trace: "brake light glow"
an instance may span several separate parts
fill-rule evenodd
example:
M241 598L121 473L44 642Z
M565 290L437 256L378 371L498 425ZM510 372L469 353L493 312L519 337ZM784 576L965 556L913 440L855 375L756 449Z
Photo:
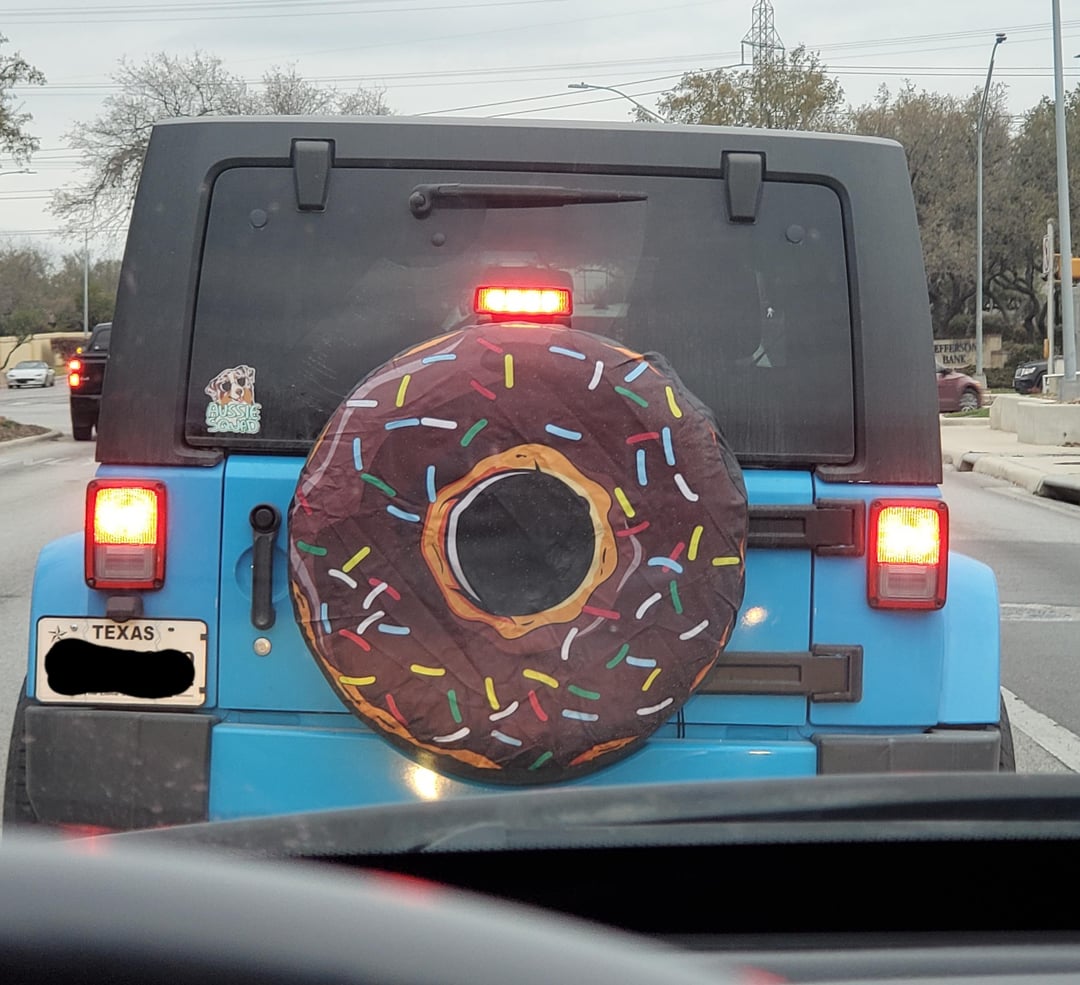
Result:
M561 288L514 287L508 286L484 286L476 289L474 306L476 313L498 315L538 315L551 316L572 314L572 299L570 290Z
M81 360L74 358L69 361L68 367L70 371L77 371L81 370L82 366Z
M68 362L68 383L70 388L77 388L81 385L82 379L81 373L82 363L80 359L74 358Z
M98 589L158 589L164 584L165 537L165 487L161 482L132 480L93 480L88 484L85 529L85 575L88 586Z
M81 384L81 375L77 372L71 372L68 376L69 388L78 388Z
M869 515L868 596L870 605L879 608L912 609L937 609L944 605L946 597L948 543L948 512L945 502L922 500L879 500L871 503Z

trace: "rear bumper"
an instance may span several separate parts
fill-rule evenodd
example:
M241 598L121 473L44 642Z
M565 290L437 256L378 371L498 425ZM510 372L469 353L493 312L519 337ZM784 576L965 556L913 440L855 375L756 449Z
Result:
M454 798L492 792L493 787L442 777L413 763L371 732L358 728L350 716L341 716L342 727L221 723L208 714L127 711L30 705L26 708L26 791L39 822L95 825L123 829L366 805ZM999 738L996 728L981 729L939 729L913 734L820 734L810 738L756 740L737 736L718 740L655 737L633 756L568 785L589 786L775 778L845 773L997 771Z

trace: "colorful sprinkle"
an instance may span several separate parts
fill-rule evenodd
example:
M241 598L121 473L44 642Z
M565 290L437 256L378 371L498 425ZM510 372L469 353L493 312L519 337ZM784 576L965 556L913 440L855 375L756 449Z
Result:
M371 548L366 546L357 552L343 565L341 570L347 573L354 569L360 562L370 554Z
M391 586L383 581L375 578L368 578L368 584L373 587L381 590L385 589L388 595L396 601L400 601L402 596Z
M646 454L644 449L638 449L636 452L636 460L637 480L640 486L645 487L648 483L646 468Z
M466 431L460 442L462 448L467 447L479 432L488 425L487 419L481 418Z
M647 400L639 395L621 386L615 385L614 390L621 395L634 402L643 408L647 408L649 405Z
M540 704L535 691L529 690L529 702L537 718L542 722L548 721L548 716Z
M578 627L572 627L568 632L561 646L560 654L561 659L565 661L569 659L569 652L570 646L578 632Z
M617 611L586 605L582 606L582 613L607 619L616 620L620 619L620 615Z
M582 436L581 432L563 428L552 424L546 424L545 429L549 434L575 441L581 440Z
M363 470L362 446L360 436L353 439L353 452L354 466L356 470L362 472Z
M403 520L410 522L420 522L421 518L418 514L412 513L401 509L392 504L387 506L387 512L391 515Z
M346 401L346 406L352 408L370 408L378 406L378 401L374 399L350 399Z
M674 418L679 419L683 416L683 412L676 402L675 396L672 388L669 384L665 389L669 408Z
M616 531L615 536L624 537L632 536L638 533L642 532L650 526L649 521L644 521L635 526L621 530Z
M343 582L349 587L353 589L357 588L357 582L344 572L336 569L330 569L328 572L329 575Z
M629 666L648 669L656 667L656 663L655 659L649 658L641 658L632 656L628 656L626 661Z
M429 465L426 469L426 479L425 479L427 498L430 503L434 503L437 496L435 482L436 469L434 465Z
M697 560L698 549L703 531L703 525L698 525L694 527L690 540L687 557L690 562Z
M604 363L598 360L595 364L594 372L588 387L590 391L595 390L601 380L604 368Z
M448 743L460 740L466 738L470 733L469 727L463 727L455 732L447 735L433 737L434 741L441 743Z
M492 677L485 677L484 680L487 699L493 710L498 711L500 707L494 687L494 683Z
M653 557L648 560L647 565L655 567L662 567L678 574L682 574L684 570L682 565L668 557Z
M458 703L455 689L449 689L447 693L447 698L451 713L456 724L461 724L462 717Z
M312 515L312 510L310 505L303 493L298 490L297 493L297 499L305 513L308 516Z
M391 624L380 624L377 629L382 633L389 635L405 636L410 634L410 628Z
M470 379L470 386L476 391L485 397L490 400L496 400L496 394L492 391L478 382L476 379Z
M583 361L587 359L587 357L584 353L558 346L549 346L549 351L555 354L569 357L574 359Z
M457 422L451 420L428 417L422 417L420 420L421 425L438 429L453 430L457 428Z
M483 346L491 351L499 354L503 353L503 348L481 337L476 338L478 344Z
M383 582L377 582L373 588L364 599L363 606L365 610L369 608L373 601L383 592L387 590L388 586Z
M685 547L685 542L680 541L671 552L669 556L672 561L677 561Z
M709 623L708 619L701 622L691 629L679 635L679 639L684 641L695 637L708 627Z
M661 599L661 593L656 592L643 601L636 611L635 616L638 620L642 619L649 609Z
M673 606L675 610L676 614L682 614L683 609L676 581L672 580L669 584L669 590L671 597Z
M600 696L599 692L584 689L572 684L567 687L569 692L579 697L589 700L599 700Z
M411 672L421 676L438 677L443 677L447 671L443 668L429 667L413 663L410 667Z
M337 634L360 646L365 651L370 652L371 648L370 644L360 636L347 629L340 629Z
M377 679L373 676L355 677L340 675L338 679L339 683L358 687L363 686L367 686L375 683Z
M618 665L628 654L630 647L629 643L624 643L614 657L606 663L606 669L612 669Z
M512 354L508 353L504 355L504 377L505 387L510 390L514 385L514 366Z
M674 466L676 464L672 441L672 437L670 428L665 426L661 432L661 439L666 463L670 466Z
M301 540L297 540L296 545L298 549L315 556L322 557L327 554L327 549L316 545L311 545Z
M641 688L642 692L647 692L655 680L661 672L661 668L657 667L650 674Z
M320 617L322 625L326 633L331 633L333 632L331 624L328 617L328 607L326 602L322 602L320 608Z
M420 419L415 417L410 418L400 419L386 422L384 426L385 430L389 431L409 427L420 426Z
M388 709L394 718L402 725L408 725L407 721L401 713L391 693L387 693L385 697Z
M550 751L545 751L527 768L530 770L534 770L542 766L553 757L553 753Z
M356 627L356 633L362 635L371 624L377 621L385 616L385 611L381 610L378 610L366 618Z
M519 747L523 744L522 740L508 735L498 730L492 730L491 736L499 741L509 745Z
M713 566L729 566L739 564L741 559L737 556L723 556L719 557L714 557L711 562Z
M496 712L489 715L489 720L493 722L508 717L517 711L519 706L519 702L515 700L506 708L501 711Z
M637 366L624 376L624 382L628 383L632 383L648 369L649 365L647 361L642 360Z
M402 378L396 395L395 406L399 408L403 406L407 389L411 378L411 374L406 373Z
M598 721L599 715L595 713L588 713L570 709L563 709L561 714L563 718L587 722L593 722Z
M445 361L453 361L457 359L456 354L452 353L447 353L445 354L441 354L433 355L422 358L421 363L425 365Z
M530 669L525 669L522 673L525 678L542 683L552 688L558 688L559 684L557 680L550 676L538 671Z
M620 487L615 487L613 491L617 501L627 518L632 519L636 514L634 509L623 491Z
M681 473L676 473L674 477L674 481L680 492L689 502L697 502L700 496L691 490Z
M397 496L397 491L386 483L372 474L364 472L360 477L363 481L367 482L386 494L391 497Z
M630 436L626 438L626 444L630 445L644 441L659 439L661 435L657 432L642 432Z
M669 697L657 704L652 706L640 708L636 710L636 715L643 716L655 713L664 709L673 703L673 697Z

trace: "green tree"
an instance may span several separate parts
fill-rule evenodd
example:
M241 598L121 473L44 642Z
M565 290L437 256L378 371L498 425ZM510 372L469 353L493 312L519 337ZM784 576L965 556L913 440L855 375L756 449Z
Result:
M24 164L38 147L38 140L26 130L33 117L22 110L21 105L16 102L10 91L13 87L24 85L39 85L45 82L45 76L16 52L9 55L0 53L0 149L12 156L17 163ZM0 47L7 43L7 38L0 34Z

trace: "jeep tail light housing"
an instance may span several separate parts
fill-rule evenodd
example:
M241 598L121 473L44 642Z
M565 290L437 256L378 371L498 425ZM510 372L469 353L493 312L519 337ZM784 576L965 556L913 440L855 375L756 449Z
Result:
M164 484L156 481L94 479L88 484L85 523L85 576L87 584L93 589L160 589L164 583L166 536L166 497Z
M869 512L868 599L871 607L887 609L939 609L946 603L948 536L948 509L943 501L889 499L872 501Z

